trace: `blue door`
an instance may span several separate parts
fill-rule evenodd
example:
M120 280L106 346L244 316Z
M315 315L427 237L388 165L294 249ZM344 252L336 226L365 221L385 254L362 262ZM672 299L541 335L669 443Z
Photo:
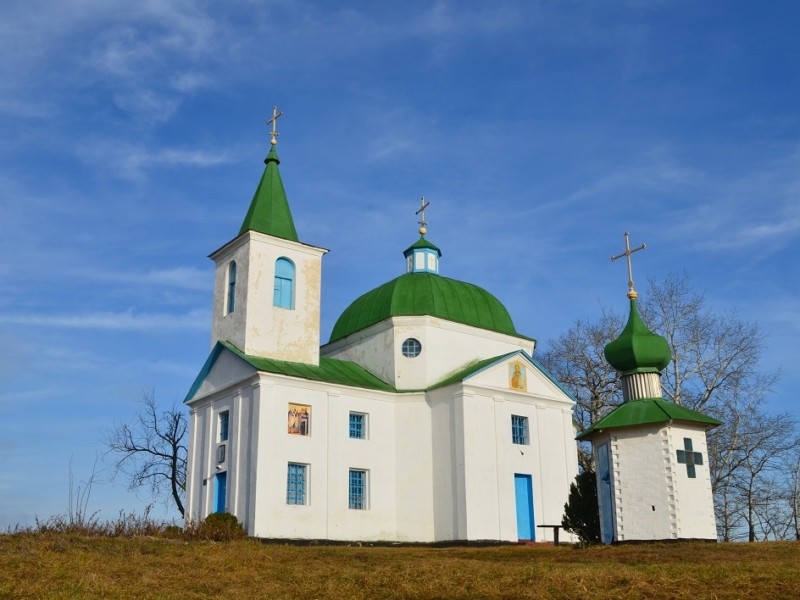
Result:
M532 491L532 479L530 475L515 474L515 488L518 540L534 540L534 521Z
M227 472L223 472L216 474L215 483L215 489L214 512L220 513L226 511Z
M613 510L609 450L608 444L602 444L597 449L598 471L597 475L599 503L601 527L601 540L603 544L609 544L613 542L614 530Z

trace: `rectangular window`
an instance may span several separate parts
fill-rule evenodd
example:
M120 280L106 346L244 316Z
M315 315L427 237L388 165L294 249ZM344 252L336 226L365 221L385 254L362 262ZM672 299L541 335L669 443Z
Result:
M349 437L353 439L366 439L366 424L367 418L366 414L351 412L349 415Z
M349 474L349 509L364 510L368 509L367 500L367 471L364 470L350 469Z
M511 417L512 431L512 440L514 444L528 445L529 441L528 418L523 416L513 415Z
M307 496L307 465L293 463L289 463L287 475L287 504L298 505L305 505Z
M229 411L224 411L219 414L219 442L224 442L228 440L229 434Z
M217 463L221 463L225 462L226 456L226 445L224 444L220 444L217 448Z

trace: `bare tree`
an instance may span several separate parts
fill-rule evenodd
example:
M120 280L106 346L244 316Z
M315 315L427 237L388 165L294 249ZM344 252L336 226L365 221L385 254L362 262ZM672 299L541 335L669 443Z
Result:
M156 498L165 496L171 498L180 514L184 515L183 499L185 491L187 450L184 439L187 432L187 418L181 407L176 403L166 410L159 408L156 402L154 390L150 389L142 392L141 409L132 421L118 424L105 434L105 442L109 453L114 455L114 476L121 474L127 477L130 491L146 487Z
M799 446L786 456L785 469L789 474L787 490L787 502L789 505L789 511L792 535L795 540L800 541L800 446Z
M708 409L713 413L736 395L762 399L779 377L779 371L764 371L759 364L766 336L757 324L742 321L735 310L719 316L706 308L704 296L694 290L687 274L668 274L662 284L649 279L647 296L641 307L643 318L653 330L666 338L672 352L672 361L662 375L662 383L666 397L676 403L700 411Z

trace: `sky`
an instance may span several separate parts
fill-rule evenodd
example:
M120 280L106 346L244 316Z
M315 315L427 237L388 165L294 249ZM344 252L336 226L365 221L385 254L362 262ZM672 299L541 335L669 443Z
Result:
M326 342L336 318L357 296L404 272L403 250L417 239L419 196L428 198L428 238L443 250L441 274L485 287L507 306L519 333L538 339L540 351L579 319L595 320L603 309L626 310L627 272L608 258L624 249L623 232L648 250L634 254L634 277L641 291L648 279L685 272L715 312L735 311L768 334L762 367L782 369L782 379L768 398L770 410L800 412L800 116L800 4L793 0L764 2L675 0L436 2L190 1L6 0L0 4L0 376L0 449L7 465L0 482L0 529L33 522L68 510L70 471L76 486L96 472L87 508L103 519L144 508L151 500L112 479L102 433L135 415L143 390L153 389L160 403L181 402L209 352L213 264L206 256L236 236L262 172L269 143L267 120L278 105L280 170L301 241L332 250L323 260L322 340ZM159 503L154 513L170 518L178 514Z

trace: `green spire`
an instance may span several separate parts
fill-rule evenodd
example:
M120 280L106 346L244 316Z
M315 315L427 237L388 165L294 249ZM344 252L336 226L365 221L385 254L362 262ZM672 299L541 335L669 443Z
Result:
M249 230L293 241L299 241L278 168L279 160L277 153L273 144L265 160L266 167L239 232L240 235Z
M630 297L630 314L627 324L618 338L605 346L604 354L609 363L624 375L635 373L650 372L660 372L666 367L671 359L671 351L665 338L650 331L642 320L637 310L635 297Z

